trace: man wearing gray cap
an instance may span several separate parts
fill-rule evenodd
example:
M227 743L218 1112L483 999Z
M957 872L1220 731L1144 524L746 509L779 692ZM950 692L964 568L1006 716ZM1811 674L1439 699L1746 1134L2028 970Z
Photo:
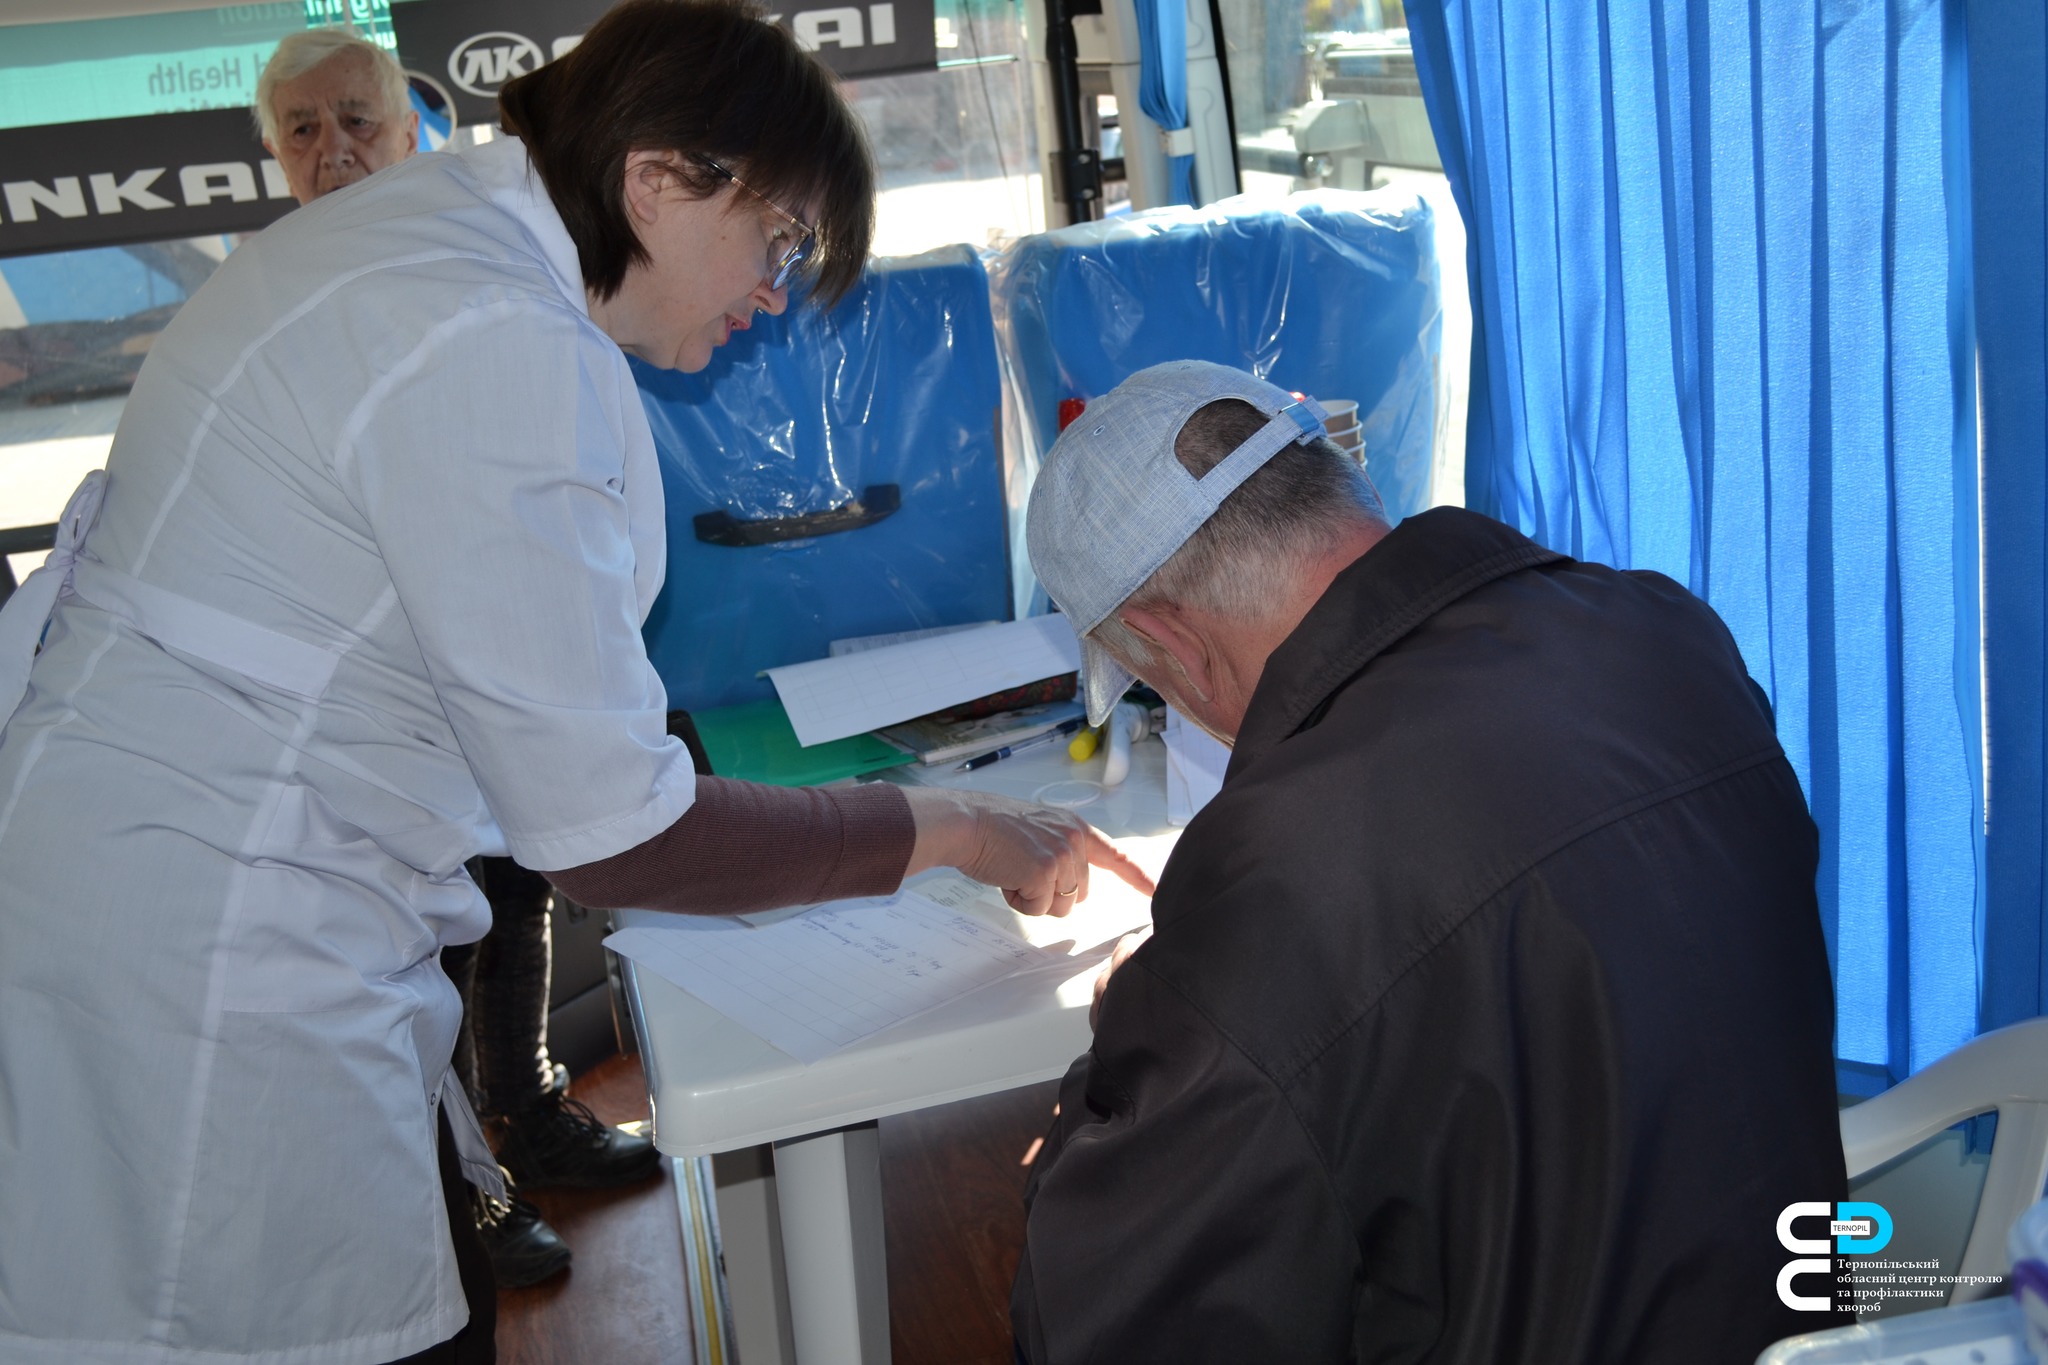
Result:
M1090 717L1102 717L1134 675L1235 749L1220 793L1187 827L1153 899L1155 929L1103 990L1095 1043L1062 1082L1060 1111L1030 1180L1027 1239L1011 1304L1020 1355L1035 1365L1080 1361L1720 1362L1749 1359L1775 1339L1832 1324L1781 1300L1778 1218L1788 1204L1846 1197L1832 1070L1832 989L1813 884L1818 844L1799 786L1731 636L1711 609L1666 577L1575 562L1462 508L1434 509L1391 528L1367 479L1321 433L1320 409L1250 375L1201 361L1144 370L1089 406L1049 453L1031 498L1027 538L1035 571L1082 636Z

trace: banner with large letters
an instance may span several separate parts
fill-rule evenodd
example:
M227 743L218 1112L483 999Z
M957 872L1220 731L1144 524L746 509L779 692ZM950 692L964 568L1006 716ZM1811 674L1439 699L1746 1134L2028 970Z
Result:
M280 168L259 143L247 109L222 109L7 129L0 129L0 257L257 230L296 207Z
M280 168L261 146L246 108L225 109L0 129L0 257L259 230L295 207ZM463 125L493 122L497 88L573 47L613 0L419 0L390 8L401 61L417 80L444 91ZM788 0L769 14L842 78L936 69L933 0L860 0L852 5Z
M503 84L568 51L611 6L613 0L418 0L393 4L390 13L401 62L412 73L445 89L463 126L496 121L496 93ZM781 0L769 0L770 19L792 32L800 44L841 77L875 76L936 69L935 0Z

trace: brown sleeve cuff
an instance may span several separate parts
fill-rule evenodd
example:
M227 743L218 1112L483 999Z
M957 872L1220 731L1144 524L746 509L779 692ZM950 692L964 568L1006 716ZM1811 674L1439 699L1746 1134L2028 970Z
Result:
M887 782L828 788L784 788L700 775L693 805L670 827L636 847L603 860L545 874L570 899L593 908L653 908L687 913L733 914L842 898L890 894L899 887L915 843L915 824L903 791Z

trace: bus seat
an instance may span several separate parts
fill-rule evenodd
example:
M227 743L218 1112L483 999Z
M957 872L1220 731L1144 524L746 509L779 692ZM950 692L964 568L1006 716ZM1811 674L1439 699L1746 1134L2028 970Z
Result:
M1008 618L1010 597L999 445L1000 393L986 273L974 249L958 245L913 257L872 261L856 289L829 312L792 304L780 317L757 316L750 330L734 334L702 374L680 374L635 363L634 370L657 444L667 509L668 572L643 634L673 708L701 710L773 696L761 669L821 657L835 638Z
M1203 359L1248 368L1292 391L1358 402L1368 470L1395 520L1427 506L1434 433L1440 329L1439 288L1431 210L1414 194L1392 189L1368 192L1325 190L1296 194L1278 206L1233 199L1201 209L1165 208L1069 227L1022 239L1003 252L991 269L997 330L1014 408L1011 507L1019 519L1038 457L1055 439L1060 401L1099 396L1139 369L1172 359ZM1021 527L1012 526L1013 546L1021 546Z

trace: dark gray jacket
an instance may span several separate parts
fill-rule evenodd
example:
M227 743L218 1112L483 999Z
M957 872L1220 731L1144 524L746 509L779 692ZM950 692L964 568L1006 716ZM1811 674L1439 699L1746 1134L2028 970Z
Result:
M1155 937L1121 969L1105 997L1095 1043L1062 1083L1062 1110L1030 1180L1027 1244L1012 1300L1019 1345L1035 1365L1075 1362L1748 1362L1773 1339L1834 1324L1779 1303L1777 1217L1787 1203L1845 1198L1831 1059L1832 991L1813 885L1817 834L1730 634L1707 606L1664 576L1574 563L1477 514L1443 508L1410 519L1345 571L1271 658L1247 713L1221 794L1188 826L1158 886Z

